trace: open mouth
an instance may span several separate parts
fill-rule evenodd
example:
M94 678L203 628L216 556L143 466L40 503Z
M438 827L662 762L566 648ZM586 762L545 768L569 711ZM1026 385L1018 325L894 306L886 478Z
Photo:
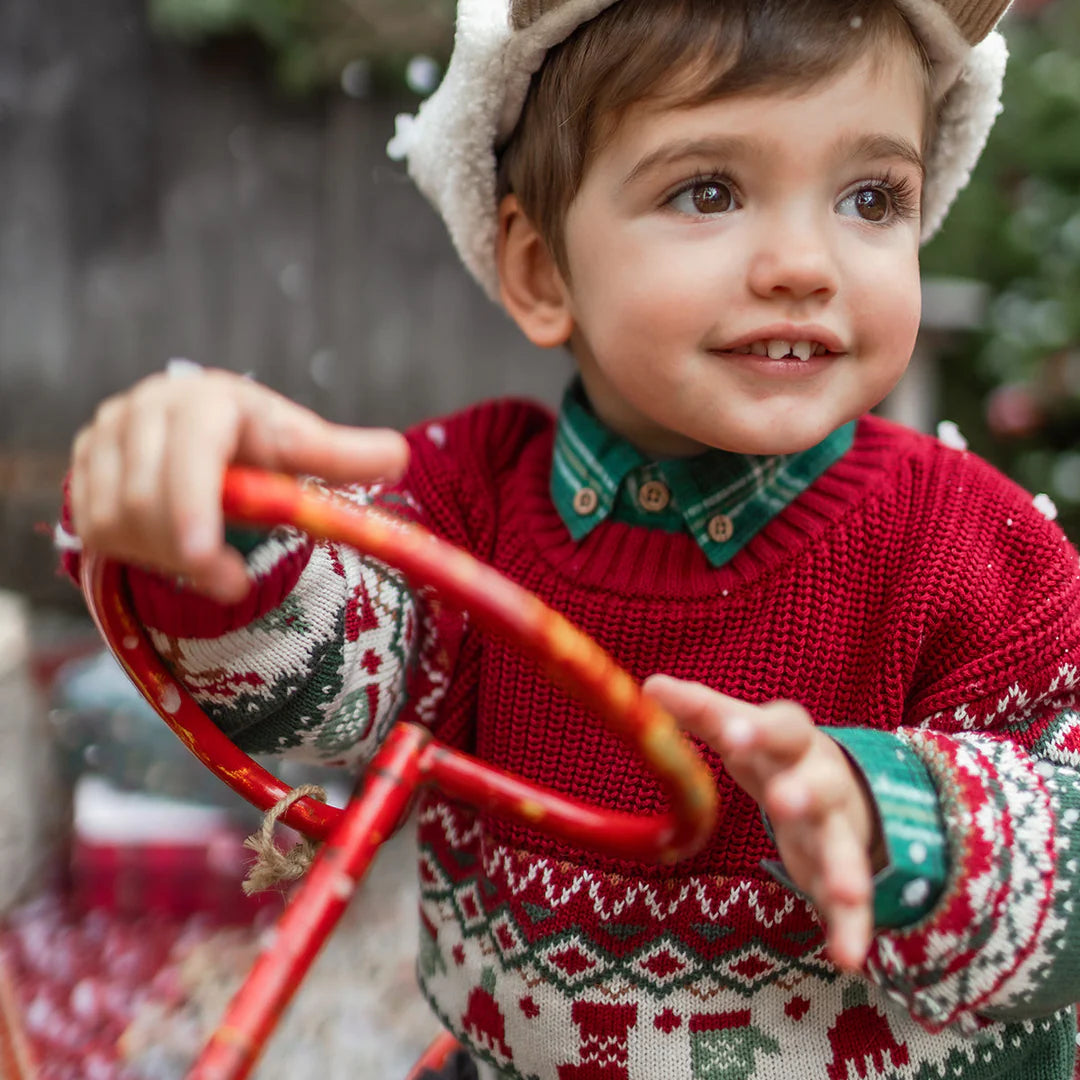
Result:
M801 341L761 340L748 345L722 350L727 353L739 355L752 355L773 360L807 361L813 358L840 355L832 352L821 343L809 341Z

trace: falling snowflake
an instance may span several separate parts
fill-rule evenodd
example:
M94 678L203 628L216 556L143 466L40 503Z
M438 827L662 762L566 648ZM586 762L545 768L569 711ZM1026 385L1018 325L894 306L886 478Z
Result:
M388 143L386 150L389 157L396 161L402 161L410 154L416 143L417 135L415 127L415 117L410 114L399 114L396 118L395 123L396 127L395 134Z
M1052 521L1056 520L1058 516L1058 511L1056 506L1050 497L1044 493L1040 493L1034 497L1033 502L1035 509L1049 520Z
M937 427L937 437L946 446L959 451L967 450L968 444L955 422L947 420L940 422Z

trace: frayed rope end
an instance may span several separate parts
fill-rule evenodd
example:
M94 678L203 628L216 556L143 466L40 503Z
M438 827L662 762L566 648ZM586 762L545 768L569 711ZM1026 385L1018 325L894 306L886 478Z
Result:
M301 798L311 796L325 803L327 799L326 791L318 785L300 785L282 798L265 814L260 830L245 839L244 846L256 853L257 857L242 885L243 892L248 895L268 890L299 879L307 872L319 850L320 843L304 837L287 851L283 851L274 843L273 832L276 821L294 803Z

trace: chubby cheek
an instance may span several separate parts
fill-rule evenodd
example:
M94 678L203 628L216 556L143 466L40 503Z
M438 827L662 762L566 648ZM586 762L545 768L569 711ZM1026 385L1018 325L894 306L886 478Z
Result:
M898 380L905 370L914 348L921 320L921 287L917 253L909 256L906 252L887 263L858 275L854 293L849 299L849 310L856 313L859 321L855 327L862 353L874 355L878 362L875 366L883 381Z
M605 357L617 357L623 362L633 355L656 355L662 350L670 360L672 349L696 345L717 314L716 294L703 295L700 278L695 283L685 260L665 258L655 247L646 254L625 243L618 251L604 250L602 263L594 255L583 251L572 279L577 321L601 364Z

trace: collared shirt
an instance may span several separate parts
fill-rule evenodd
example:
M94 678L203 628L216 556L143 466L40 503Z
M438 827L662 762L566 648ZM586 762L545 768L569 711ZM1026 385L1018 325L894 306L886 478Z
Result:
M836 430L817 445L796 454L769 456L747 455L711 449L693 457L651 460L607 427L592 413L578 379L566 391L557 425L551 477L551 494L557 510L575 541L585 538L605 518L670 531L689 531L713 566L722 566L851 448L856 425L854 421Z

